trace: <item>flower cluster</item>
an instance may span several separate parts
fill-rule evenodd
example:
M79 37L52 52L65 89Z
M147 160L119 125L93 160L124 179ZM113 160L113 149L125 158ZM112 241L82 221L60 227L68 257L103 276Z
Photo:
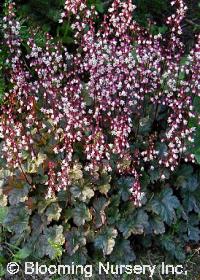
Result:
M65 3L64 10L61 15L61 19L59 21L61 24L63 21L63 19L67 17L70 13L75 15L78 14L79 11L85 8L86 8L85 2L87 1L84 0L66 0Z
M44 48L37 46L33 33L27 43L27 55L22 54L22 40L20 36L20 25L14 15L14 4L9 5L8 13L4 19L5 42L10 52L10 56L7 62L10 67L10 81L13 87L6 95L0 118L0 132L3 136L3 151L9 168L27 171L26 160L28 156L32 162L36 161L42 148L47 144L51 147L48 151L47 179L48 197L65 188L70 184L69 172L77 155L80 161L84 161L85 171L92 173L102 169L108 172L129 172L135 179L131 190L135 204L140 205L142 196L141 191L140 174L145 168L153 170L159 165L163 170L167 169L174 171L181 159L189 160L194 162L194 156L187 151L188 143L192 142L195 128L189 127L189 119L195 116L193 105L193 97L199 95L200 74L200 37L183 64L182 62L183 46L180 39L181 29L180 25L187 9L182 0L173 1L172 5L177 5L176 13L167 19L171 34L166 36L160 34L154 35L140 27L132 18L132 14L135 8L131 1L114 0L98 29L95 25L95 20L98 15L93 6L89 8L85 1L74 1L66 0L61 22L71 14L75 17L72 26L75 32L76 43L80 45L74 54L69 54L66 48L59 43L56 43L50 35L46 33L46 44ZM158 149L158 144L165 144L165 152L161 153ZM162 120L162 114L166 114L166 121ZM160 174L160 179L165 179L165 174ZM122 167L125 161L128 166Z

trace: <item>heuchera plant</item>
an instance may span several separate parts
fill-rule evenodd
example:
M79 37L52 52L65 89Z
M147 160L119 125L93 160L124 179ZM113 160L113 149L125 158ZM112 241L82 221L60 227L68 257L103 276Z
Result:
M7 60L9 81L13 84L5 95L0 117L0 130L3 141L3 156L6 160L8 169L13 172L20 171L31 188L35 188L30 175L38 172L38 168L43 163L47 177L44 183L47 187L46 197L53 197L61 190L66 190L71 183L69 174L75 163L80 162L84 165L84 172L93 175L99 172L105 172L119 176L123 174L133 176L132 199L136 206L140 206L144 194L141 190L141 171L146 170L152 171L159 170L159 180L165 180L177 167L181 160L195 162L194 155L188 152L194 136L195 127L188 126L190 118L198 117L193 107L193 98L200 95L200 35L196 39L196 44L188 56L184 56L184 46L181 40L181 24L187 9L182 0L171 1L171 5L176 7L176 12L167 19L168 31L166 35L154 35L137 24L132 18L135 7L131 1L114 0L107 13L97 28L96 19L98 15L93 6L88 7L86 1L67 0L60 22L65 21L66 17L72 16L74 20L72 26L75 36L76 49L72 54L60 43L56 43L50 35L46 33L46 42L44 47L40 47L34 38L34 32L30 33L30 37L25 43L20 36L20 25L15 16L14 3L10 3L4 21L4 38L10 54ZM48 141L50 148L45 153L44 148ZM27 51L24 55L23 47Z

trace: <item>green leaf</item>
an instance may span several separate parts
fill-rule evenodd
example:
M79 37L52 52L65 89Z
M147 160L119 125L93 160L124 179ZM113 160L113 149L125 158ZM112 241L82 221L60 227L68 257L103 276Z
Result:
M189 224L188 229L188 236L189 240L194 241L197 243L200 241L200 230L198 224L196 228L195 226Z
M200 241L200 230L199 226L200 220L200 216L196 214L190 214L187 218L187 220L185 221L181 221L180 224L179 230L179 234L182 238L183 235L183 237L186 242L193 241L197 243Z
M139 129L139 133L142 134L146 135L147 134L150 132L152 125L152 119L151 119L149 116L145 117L141 119L140 120Z
M194 176L191 176L193 177L189 177L185 182L184 180L183 185L181 189L181 195L183 200L183 204L184 210L188 213L192 211L194 211L199 214L200 210L200 194L199 181L198 177Z
M4 169L0 169L0 186L2 187L5 182L9 176L12 176L12 172L7 169L3 168Z
M47 155L39 152L39 154L38 154L36 162L37 166L39 166L47 159Z
M96 0L95 2L95 6L98 12L100 13L104 13L104 6L103 2L99 1L101 0Z
M48 255L47 250L47 248L48 250L50 245L45 235L41 234L38 235L37 233L34 235L32 235L28 242L27 246L34 251L33 252L34 257L41 259L47 255ZM52 250L51 246L50 249L51 250Z
M13 232L19 237L23 232L28 231L30 230L29 223L29 218L30 212L27 207L25 207L23 203L19 203L18 205L8 207L8 212L4 220L3 225Z
M73 255L69 256L68 254L64 254L63 258L62 263L68 265L66 264L71 265L73 263L77 265L85 265L87 262L88 257L87 254L87 249L84 247L82 247L76 251Z
M105 225L106 217L105 210L108 206L110 202L109 200L108 200L104 197L98 197L100 198L96 198L93 203L93 210L94 220L95 228L100 228L104 223Z
M22 184L22 187L20 188L13 188L9 193L8 199L9 197L9 202L11 205L15 205L21 202L24 202L28 199L28 195L31 188L29 184Z
M73 228L69 230L71 231L66 232L65 235L66 240L66 244L65 248L66 248L68 254L71 256L76 253L76 251L80 249L80 247L82 247L86 245L86 239L83 232L82 232L75 228Z
M47 198L49 199L39 201L38 206L38 210L39 214L43 214L46 208L53 203L54 203L58 200L54 197L52 198Z
M165 235L161 237L163 238L158 239L162 247L164 247L165 250L170 253L171 256L176 258L179 262L183 262L184 261L186 256L182 245L183 244L175 242L172 238L173 237L169 235Z
M3 265L0 263L0 277L2 277L6 274L6 270L5 270Z
M143 234L146 227L147 228L149 225L148 220L148 216L146 212L142 209L138 209L140 210L133 212L132 214L130 213L127 217L127 213L124 214L124 216L122 216L121 221L120 221L118 226L119 230L123 233L123 235L126 239L130 237L132 235L130 234L138 235Z
M73 210L75 209L67 208L69 209L65 209L64 214L64 222L67 223L72 217L73 219Z
M167 32L168 28L166 25L163 25L158 28L158 32L161 34L165 34Z
M146 190L146 189L150 182L150 178L148 174L145 172L141 172L142 176L140 181L141 181L142 188Z
M180 166L177 170L175 174L175 179L176 177L174 184L175 186L180 187L184 184L185 180L192 175L193 171L193 170L192 166L187 164L188 165L184 164Z
M189 61L187 56L185 56L181 58L180 63L181 66L187 64L185 63Z
M158 167L154 167L154 169L153 170L149 170L150 180L150 182L154 183L160 179L161 175L159 171L159 168Z
M47 220L49 223L53 221L53 220L58 221L59 221L59 220L61 216L62 209L59 205L58 203L52 203L46 210L45 215L47 216Z
M131 191L130 190L132 185L134 181L134 178L129 176L124 176L122 177L118 180L116 184L117 184L118 188L118 192L121 197L123 201L128 201L130 197L131 193Z
M37 173L38 169L36 163L33 161L28 161L27 164L26 172L32 174L33 173Z
M149 220L149 222L154 234L156 234L156 235L165 233L165 227L164 223L159 216L155 215Z
M89 210L84 203L80 203L80 204L76 206L77 207L73 209L73 219L74 223L78 226L84 225L86 221L90 221L92 218L91 214L90 214Z
M43 220L41 216L37 213L31 216L31 233L38 238L38 237L42 232L44 228L44 224L45 225Z
M199 186L200 186L199 179L197 176L189 176L191 177L187 178L187 180L182 183L182 185L183 191L187 191L192 192L196 191Z
M103 194L107 195L107 194L109 191L111 187L110 185L111 177L111 176L106 173L108 172L103 172L100 177L98 181L97 179L97 187L99 192Z
M102 184L104 185L100 185L98 188L99 192L103 194L107 195L107 194L109 191L111 187L110 184Z
M180 205L180 203L177 197L173 195L173 192L171 188L165 188L161 193L155 196L155 198L150 201L148 207L152 212L160 216L163 221L170 225L174 220L176 217L175 209L177 209Z
M185 72L180 72L178 78L179 76L179 80L184 80L185 78Z
M18 262L22 260L24 260L28 257L30 256L31 252L31 250L29 248L25 247L17 251L17 253L15 253L13 257L14 257L13 261Z
M199 225L200 221L200 217L199 213L197 214L193 214L189 216L189 220L187 224L188 224L188 236L189 240L196 241L194 242L199 242L200 240L200 230Z
M8 207L0 207L0 224L3 224L8 212Z
M128 240L120 239L116 241L116 244L112 253L110 256L110 259L112 263L123 264L128 264L136 259L136 257L133 250L130 245L130 241Z
M26 171L28 173L37 173L38 171L38 169L43 162L47 159L47 155L40 152L39 152L36 159L32 160L30 160L27 162L27 166Z
M200 153L195 153L195 158L198 164L200 164Z
M104 255L108 255L112 252L115 245L115 239L117 236L118 235L117 230L111 227L111 228L106 227L101 231L95 239L94 243L96 248L100 249L102 250Z
M86 201L91 199L94 195L94 192L91 186L84 185L84 181L83 183L79 185L81 186L76 185L71 187L70 190L70 191L72 194L74 198L78 198L81 201L86 202Z
M118 223L119 221L121 216L120 211L120 196L118 195L112 195L112 197L111 197L109 206L106 210L106 215L108 222L108 224L113 225L119 224Z
M45 239L45 244L44 242L45 248L45 254L49 256L52 260L53 259L60 257L62 254L63 249L62 246L64 244L65 240L65 238L63 234L63 228L60 224L59 226L55 225L51 227L45 229L44 233Z
M170 236L166 235L165 234L161 240L161 245L168 251L173 253L174 254L176 247L176 246L173 240Z
M25 160L30 156L29 152L25 150L22 150L22 159Z
M63 202L65 202L66 206L68 202L68 192L64 190L60 190L57 195L58 199L58 201Z
M176 259L180 262L181 262L185 261L186 257L186 255L183 247L179 246L176 246L175 254L174 255Z
M166 251L170 253L171 256L176 258L179 262L183 262L184 261L186 256L182 245L183 244L179 243L174 242L174 241L170 235L165 235L161 237L163 238L158 239L162 247L164 247Z
M0 192L0 207L4 207L7 206L8 201L6 200L8 200L6 195L2 194L1 193L1 189Z
M167 151L168 148L166 144L164 143L157 143L156 146L156 151L160 152L159 153L158 155L161 157L163 157Z
M83 176L83 173L81 169L82 169L82 165L79 163L75 163L77 164L74 164L72 169L69 174L70 179L74 181L80 180Z

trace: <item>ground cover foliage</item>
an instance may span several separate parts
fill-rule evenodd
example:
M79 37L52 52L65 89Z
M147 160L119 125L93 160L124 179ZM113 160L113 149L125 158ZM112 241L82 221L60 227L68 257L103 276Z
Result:
M67 1L63 10L59 0L51 5L45 1L39 1L41 5L50 5L53 9L49 13L46 31L36 27L41 18L36 14L28 18L24 15L31 9L42 12L36 1L30 1L28 5L19 0L18 6L11 2L6 2L2 19L0 71L0 94L1 98L0 119L1 156L0 163L0 252L1 276L5 276L5 266L9 259L20 262L27 260L83 264L109 260L112 263L133 263L142 251L153 248L159 248L171 260L183 262L192 247L198 245L200 238L200 165L199 126L200 40L197 21L191 26L197 34L186 48L183 43L182 23L186 15L186 6L181 0L170 3L158 1L158 5L166 11L166 19L155 25L139 15L144 14L145 6L139 6L138 14L134 17L135 7L131 1ZM165 6L170 7L171 16L166 10Z

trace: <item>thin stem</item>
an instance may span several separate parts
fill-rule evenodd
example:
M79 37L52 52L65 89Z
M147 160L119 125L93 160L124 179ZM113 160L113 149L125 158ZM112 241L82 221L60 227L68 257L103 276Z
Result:
M30 186L32 187L32 185L30 181L29 183L28 177L27 177L25 172L24 171L20 162L18 158L18 160L19 166L23 174L25 179Z

